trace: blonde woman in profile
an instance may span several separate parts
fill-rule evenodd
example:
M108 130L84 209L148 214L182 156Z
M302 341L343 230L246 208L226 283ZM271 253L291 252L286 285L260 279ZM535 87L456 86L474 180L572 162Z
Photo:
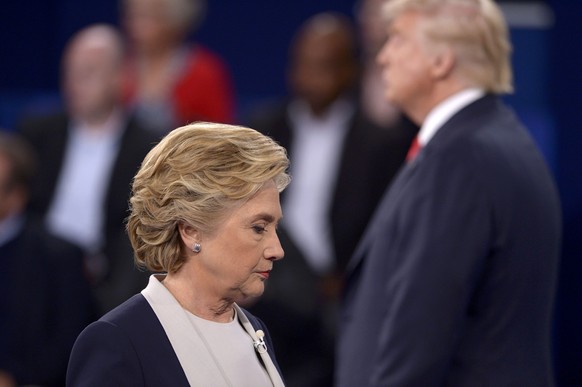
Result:
M147 155L134 180L130 214L127 226L137 264L157 273L152 275L145 289L85 329L76 342L71 355L67 378L67 386L284 386L267 329L261 321L238 306L236 302L261 295L274 263L284 255L275 229L282 216L278 195L290 181L286 172L288 161L285 150L269 138L249 128L211 123L196 123L172 131Z

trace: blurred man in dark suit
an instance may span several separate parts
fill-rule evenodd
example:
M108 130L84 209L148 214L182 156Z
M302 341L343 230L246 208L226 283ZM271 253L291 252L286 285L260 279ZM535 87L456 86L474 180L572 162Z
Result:
M422 129L410 150L407 163L391 184L348 267L348 280L339 342L336 381L339 386L553 386L553 378L550 357L550 327L561 234L560 208L555 185L541 154L526 130L498 95L511 90L510 46L506 24L500 10L492 0L389 0L384 9L389 39L377 59L383 65L387 99L403 110Z
M132 254L124 228L124 220L127 214L131 180L145 155L156 140L155 136L144 129L122 109L121 98L123 47L119 33L112 27L104 25L92 25L78 32L69 42L64 52L62 64L62 85L66 111L47 116L30 118L20 124L20 130L34 148L40 160L39 172L34 182L30 206L33 213L42 218L53 232L65 239L82 247L87 257L87 267L94 283L101 310L105 312L140 290L147 282L147 275L138 272L132 265Z
M83 254L79 248L49 233L44 226L27 216L25 210L29 194L29 187L34 169L33 154L24 141L15 136L0 132L0 270L2 277L0 284L0 387L22 385L63 386L69 354L76 337L94 317L94 306L88 281L83 270Z

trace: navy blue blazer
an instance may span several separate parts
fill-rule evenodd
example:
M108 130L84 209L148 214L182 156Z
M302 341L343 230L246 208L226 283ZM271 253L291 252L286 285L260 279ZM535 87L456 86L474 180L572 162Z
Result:
M337 360L337 386L553 386L550 356L550 324L561 236L559 200L554 182L536 146L514 115L496 96L488 95L467 106L451 118L411 163L403 168L385 195L349 266Z
M160 322L148 302L141 294L137 294L121 305L87 327L78 338L72 350L67 373L67 387L109 386L130 387L134 386L163 387L170 386L174 387L189 386L186 376ZM244 312L255 329L262 329L265 333L265 341L274 364L280 372L273 351L273 345L266 326L257 318L246 311Z

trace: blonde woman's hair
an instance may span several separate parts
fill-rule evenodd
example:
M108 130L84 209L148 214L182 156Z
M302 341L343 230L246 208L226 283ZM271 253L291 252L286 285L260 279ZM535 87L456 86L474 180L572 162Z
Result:
M178 230L179 223L187 224L204 233L212 233L232 208L254 196L267 183L273 181L280 192L289 184L290 178L286 171L289 164L285 149L269 138L250 128L222 124L199 122L175 129L166 136L148 153L134 179L127 228L137 265L155 272L177 272L184 263L186 258Z
M384 7L384 15L389 23L404 12L415 12L425 15L423 26L424 37L428 40L430 46L437 49L443 45L452 48L456 54L457 64L455 71L457 75L470 86L480 87L489 92L499 94L513 92L512 71L510 61L511 47L506 22L500 9L493 0L388 0Z

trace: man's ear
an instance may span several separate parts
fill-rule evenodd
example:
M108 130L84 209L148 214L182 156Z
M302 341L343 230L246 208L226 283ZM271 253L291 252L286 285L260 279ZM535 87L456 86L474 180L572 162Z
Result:
M454 51L449 47L445 47L435 54L432 61L432 75L437 79L443 79L448 77L451 73L455 67L456 59Z

